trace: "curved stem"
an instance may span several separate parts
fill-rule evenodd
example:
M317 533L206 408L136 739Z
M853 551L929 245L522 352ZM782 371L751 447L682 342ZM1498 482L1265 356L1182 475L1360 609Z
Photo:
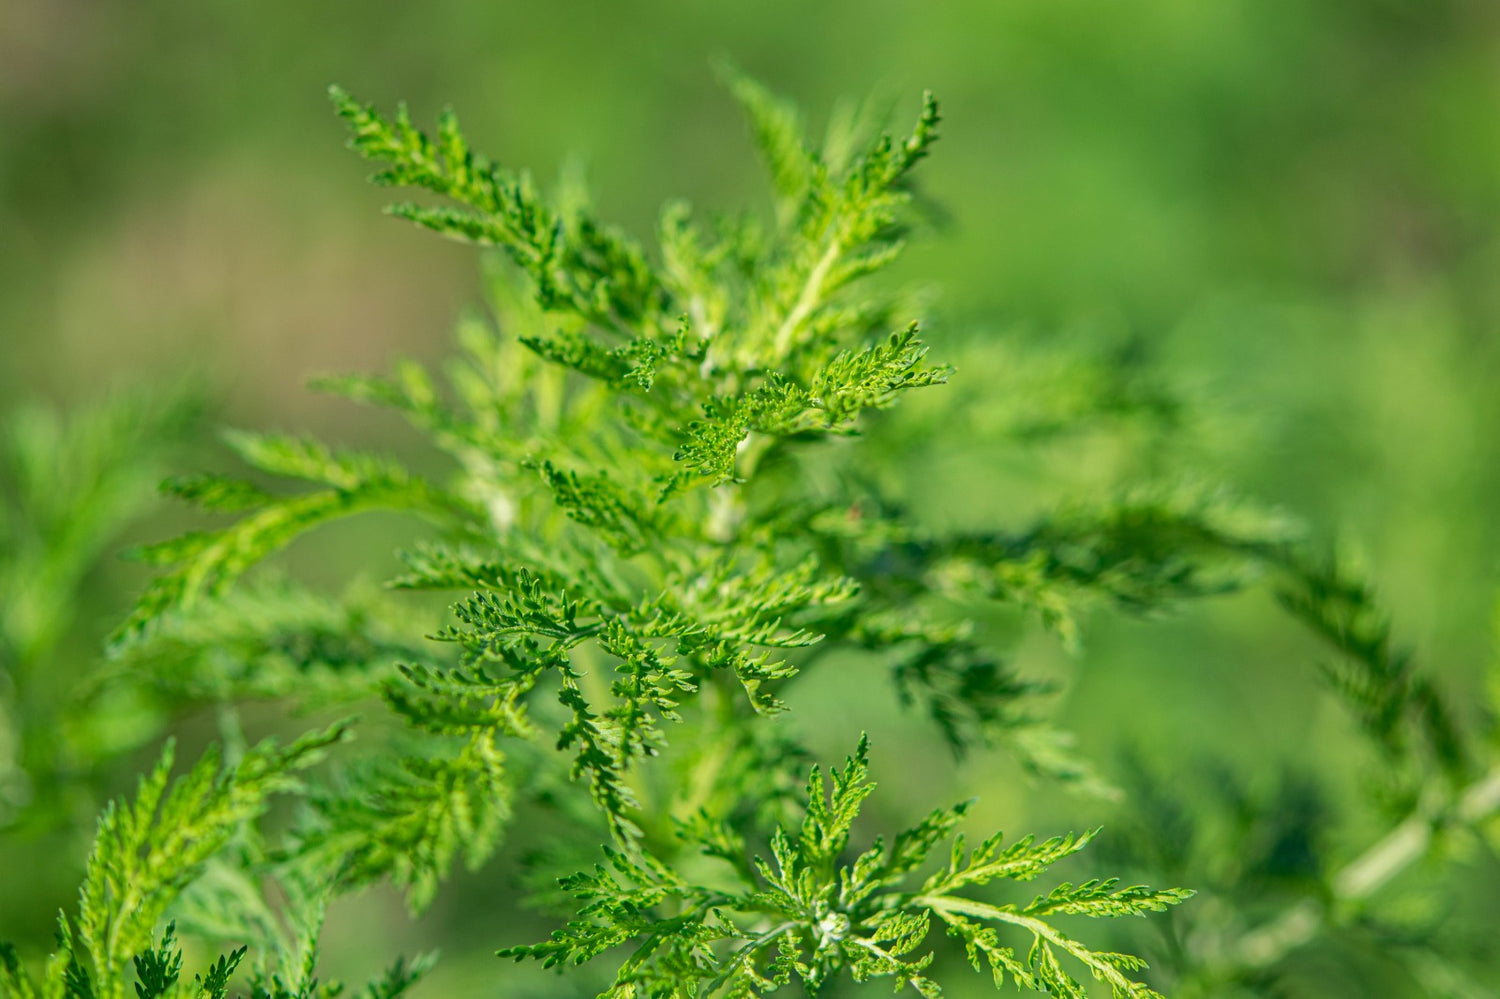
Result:
M1470 827L1500 812L1500 764L1462 791L1450 807L1434 813L1417 811L1334 875L1331 887L1331 905L1308 899L1291 906L1280 915L1242 937L1232 953L1227 971L1240 973L1269 967L1291 952L1311 941L1326 927L1332 907L1362 902L1391 881L1394 877L1425 855L1437 830L1452 825Z
M734 954L726 963L720 974L705 987L704 994L710 996L729 981L732 976L770 942L782 935L797 928L797 923L785 922L766 931L736 950Z

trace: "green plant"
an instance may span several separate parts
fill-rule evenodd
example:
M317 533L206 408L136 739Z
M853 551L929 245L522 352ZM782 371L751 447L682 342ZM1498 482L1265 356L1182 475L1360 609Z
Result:
M0 829L23 824L40 829L80 813L92 816L100 802L85 786L97 778L96 763L157 734L152 723L134 724L134 706L104 697L82 704L73 696L76 677L66 664L72 659L94 657L92 644L77 637L98 616L118 613L118 608L101 604L97 579L103 557L129 524L143 514L172 454L182 447L199 418L200 403L190 394L178 388L150 399L143 393L124 393L66 420L41 407L16 408L0 425L0 686Z
M559 840L591 837L603 860L557 884L572 917L545 942L506 948L503 955L569 969L614 955L608 997L751 995L874 979L938 996L947 938L996 984L1082 997L1095 979L1116 996L1152 996L1141 959L1075 939L1068 919L1162 913L1192 893L1098 880L1056 883L1033 897L989 893L991 883L1034 880L1085 847L1094 834L985 840L970 850L957 828L968 806L935 809L913 826L863 847L862 806L873 792L866 742L825 778L784 718L787 696L810 671L851 667L882 672L958 754L1001 745L1033 774L1097 791L1102 783L1039 714L1046 686L1015 673L973 626L971 608L995 601L1024 609L1071 641L1091 605L1146 611L1232 589L1270 571L1294 614L1334 641L1353 666L1333 673L1375 740L1420 789L1435 766L1448 788L1429 820L1475 822L1496 809L1450 709L1392 646L1363 586L1310 560L1279 520L1199 489L1148 487L1106 503L1060 511L1021 533L938 531L908 516L880 487L861 433L910 392L944 383L901 297L860 283L900 254L911 216L911 172L937 138L938 106L928 97L908 137L875 136L867 123L837 119L822 150L810 149L794 112L746 78L730 76L774 179L774 211L695 220L681 204L663 212L658 254L599 222L576 191L548 200L531 180L474 155L450 113L433 136L332 92L358 152L381 166L375 180L445 199L397 204L391 212L444 235L495 248L495 321L467 320L444 383L410 362L392 376L325 379L322 388L400 413L451 461L446 479L418 475L394 460L288 436L234 433L228 443L258 473L306 485L289 494L253 480L204 475L168 480L168 493L234 519L136 552L163 570L111 641L112 663L101 681L219 705L229 760L222 773L213 753L168 791L171 754L102 819L76 917L62 919L58 950L36 977L8 950L0 968L6 995L124 996L198 995L223 996L250 946L254 997L332 996L315 977L317 930L331 898L389 882L421 913L459 861L476 868L493 856L513 812L563 776L587 789L588 807L566 804ZM308 530L370 509L408 512L418 520L389 593L329 599L247 573ZM340 750L329 768L293 779L351 731L343 722L278 748L243 744L235 704L266 697L310 711L378 696L388 713L363 724L369 751ZM1244 980L1337 914L1310 902L1181 972L1215 984ZM187 984L175 932L237 944ZM429 962L397 963L366 995L400 995ZM441 625L423 624L424 592L458 593ZM280 822L262 823L271 793L289 793L301 806Z

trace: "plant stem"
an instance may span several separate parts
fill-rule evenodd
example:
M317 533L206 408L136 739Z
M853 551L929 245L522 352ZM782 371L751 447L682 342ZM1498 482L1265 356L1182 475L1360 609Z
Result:
M1244 972L1269 967L1291 952L1311 941L1323 928L1334 905L1363 902L1426 853L1437 830L1448 825L1468 827L1500 812L1500 764L1463 790L1450 807L1433 813L1423 810L1415 812L1357 858L1336 873L1331 885L1331 902L1327 904L1308 899L1290 907L1279 916L1245 935L1234 949L1229 963L1231 972Z
M673 811L680 818L687 819L707 805L716 787L718 780L734 749L735 695L722 673L713 673L709 687L715 700L714 707L716 738L712 745L703 753L686 783L688 794Z
M819 302L822 296L824 283L843 250L842 240L836 230L823 253L809 274L796 301L774 335L772 347L773 356L778 359L784 357L790 350L799 327Z
M797 923L785 922L767 930L737 950L725 963L723 969L717 977L707 985L704 991L704 996L710 996L729 981L735 971L747 961L752 960L759 951L774 939L797 928Z
M1134 984L1121 973L1119 969L1088 950L1044 921L1026 915L1010 907L1001 907L957 896L941 895L923 895L914 899L915 904L923 906L935 913L946 922L950 922L949 916L956 914L1007 923L1028 930L1039 940L1044 940L1088 966L1097 979L1114 987L1116 995L1124 995Z

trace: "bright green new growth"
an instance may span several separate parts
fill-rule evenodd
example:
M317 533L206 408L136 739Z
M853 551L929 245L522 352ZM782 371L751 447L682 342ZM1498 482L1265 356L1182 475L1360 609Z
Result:
M1085 846L1091 837L988 839L970 851L955 830L965 807L934 811L917 826L856 854L849 848L860 805L871 792L864 744L843 769L802 783L808 757L779 720L788 687L836 653L887 675L903 701L927 716L956 753L1002 744L1031 772L1090 788L1099 782L1036 713L1045 687L1020 676L979 638L959 609L993 601L1026 609L1070 641L1091 605L1147 610L1236 587L1268 565L1297 587L1316 578L1296 558L1283 525L1210 493L1159 489L1055 515L1022 532L939 533L920 525L874 485L858 435L909 392L946 381L898 299L856 283L897 258L907 233L912 170L936 140L939 114L928 97L904 139L837 119L822 149L811 148L793 111L737 75L729 85L746 109L775 183L773 213L697 220L679 203L664 210L655 253L595 219L581 197L546 199L533 182L473 154L450 113L430 138L401 110L391 120L333 90L356 150L380 166L376 181L444 199L390 210L442 235L499 249L494 324L471 318L460 327L461 354L440 377L406 362L390 377L324 378L322 388L399 413L451 460L452 474L419 476L394 460L288 436L233 433L228 444L261 478L177 477L164 490L230 522L136 551L163 571L113 638L111 682L134 682L171 702L216 704L233 750L233 704L263 697L306 708L378 696L402 733L300 788L287 775L336 735L311 737L283 755L252 749L218 783L206 761L164 800L190 818L181 844L150 819L167 786L167 764L151 774L132 809L107 812L82 905L38 986L8 957L4 982L21 995L122 996L133 971L140 995L226 995L241 949L186 983L171 929L253 945L258 956L255 999L334 995L314 974L322 906L335 895L386 881L419 913L459 862L478 868L499 847L514 804L560 773L588 788L575 832L607 839L608 865L561 881L577 915L548 942L503 952L568 967L630 946L606 996L763 996L795 981L814 991L842 974L939 995L930 931L941 927L995 983L1076 997L1091 976L1117 996L1149 996L1139 958L1093 949L1059 930L1053 917L1143 915L1189 895L1098 880L1060 884L1029 900L989 900L981 888L1036 877ZM408 512L422 521L386 594L330 598L249 573L307 531L371 509ZM1371 635L1345 644L1367 668L1344 683L1380 732L1391 712L1441 719L1440 705ZM273 840L252 827L267 793L295 789L303 806L289 835ZM264 899L251 911L215 878L237 885L273 877L292 901L283 927ZM446 620L422 620L400 602L418 590L453 594ZM1323 587L1296 606L1314 622L1355 597ZM397 964L366 996L399 995L426 964ZM111 908L128 882L150 897L127 912ZM699 884L700 854L715 859L721 878ZM151 851L175 842L172 869Z
M137 997L226 996L229 978L246 953L243 948L223 957L190 984L180 980L181 954L174 944L174 928L169 924L158 946L154 930L168 909L214 857L264 811L271 795L299 790L296 773L313 763L322 750L346 737L346 727L309 734L283 750L266 741L222 773L218 753L211 750L185 775L172 782L173 746L169 741L157 765L140 779L133 802L113 801L100 817L94 849L87 864L76 917L59 916L59 948L48 961L39 983L24 972L12 950L0 951L0 995L29 998L124 999L132 977Z
M943 990L927 973L935 955L924 947L934 921L961 940L975 970L990 969L997 989L1007 982L1048 994L1083 997L1086 992L1058 955L1074 959L1118 997L1155 997L1159 994L1127 977L1145 965L1131 956L1091 950L1054 927L1047 917L1060 914L1114 917L1162 910L1191 896L1191 891L1120 887L1115 880L1063 883L1024 905L987 903L958 892L1000 880L1028 881L1087 845L1090 835L1061 837L1038 843L1028 836L1006 846L998 833L971 851L954 831L968 806L937 810L884 846L879 840L853 858L845 857L861 804L876 787L869 779L864 741L842 770L830 773L830 788L816 767L807 785L804 818L794 834L779 827L770 836L771 861L747 857L732 832L707 821L684 825L683 837L702 852L726 862L738 878L734 889L693 884L649 856L610 851L607 863L561 882L580 904L579 916L544 944L511 948L501 955L544 961L545 965L581 964L620 945L634 945L606 996L617 999L645 996L760 996L796 980L813 993L844 969L859 983L880 977L933 998ZM909 885L940 843L953 837L947 865ZM1030 939L1024 958L1002 940L1002 929Z
M305 790L299 774L350 734L346 723L305 735L283 749L268 740L248 750L234 765L222 768L218 752L210 749L187 774L171 780L175 749L169 740L156 766L140 779L133 802L113 801L101 815L74 917L59 915L58 945L37 980L23 969L13 949L0 945L0 995L17 999L123 999L133 993L139 999L226 999L234 975L248 953L245 945L220 956L189 982L181 976L183 955L175 940L175 923L168 923L158 943L155 928L211 863L237 841L254 843L254 822L266 811L271 797ZM282 886L293 899L304 899L295 945L265 940L250 985L249 999L331 999L344 991L338 982L320 984L315 975L316 941L323 903L321 886L301 884L293 877ZM398 959L384 975L360 992L362 999L396 999L432 965L427 957L411 962Z
M116 636L115 649L135 658L234 599L233 584L260 560L315 525L373 508L413 511L435 525L439 537L410 550L397 589L459 590L450 623L377 688L425 751L359 765L308 798L314 810L279 857L300 880L348 889L390 878L420 910L456 858L478 865L496 846L517 788L504 763L510 743L546 738L572 762L617 844L611 860L628 884L601 872L564 883L585 902L580 922L531 954L575 962L639 936L648 942L622 968L614 994L761 994L796 977L814 988L842 970L938 993L917 951L934 917L997 973L1032 988L1080 992L1057 956L1075 957L1119 995L1151 994L1125 976L1139 961L1090 951L1045 922L1051 912L1115 915L1161 908L1185 893L1067 884L1028 906L997 906L953 893L1001 877L1030 878L1087 840L986 844L912 891L898 891L963 811L937 812L919 827L848 862L842 855L867 783L863 749L835 779L831 800L814 776L799 833L784 833L785 795L741 807L754 782L720 786L734 773L790 772L802 756L782 740L753 734L783 708L777 690L840 645L885 658L904 697L928 709L955 748L1037 728L1022 703L1035 692L932 607L973 543L925 537L858 485L857 460L835 443L909 390L943 383L948 369L928 365L917 324L896 322L891 299L846 290L900 252L909 173L937 137L938 107L929 97L906 139L834 137L821 155L806 147L793 113L748 80L733 79L777 182L774 226L744 216L699 226L680 205L664 213L659 261L575 204L550 204L527 176L510 174L471 152L451 113L429 139L401 112L391 121L334 90L358 151L382 166L376 182L439 194L451 205L398 204L391 212L446 235L502 249L525 288L504 318L519 331L503 337L470 322L445 390L419 366L403 364L396 377L328 379L325 388L399 411L454 459L460 472L447 484L420 478L385 458L340 452L304 439L236 434L229 442L248 464L269 475L309 483L309 491L281 497L252 482L205 476L172 481L171 493L239 520L140 552L168 568ZM716 735L687 750L688 786L667 789L671 824L640 809L640 794L661 777L644 768L688 714L712 719ZM745 881L735 897L678 880L671 860L696 844L724 859ZM1040 594L1053 584L1032 546L1003 585ZM991 922L1032 934L1024 959L1000 943ZM1046 753L1027 757L1035 768L1070 775L1072 764ZM745 844L769 837L775 866L750 861Z
M1500 810L1500 776L1433 683L1396 644L1367 583L1305 554L1280 521L1206 491L1157 487L1052 514L1025 530L945 532L923 526L874 483L879 450L856 439L909 391L946 381L899 299L856 283L900 254L910 213L912 171L936 138L938 107L927 98L905 139L836 117L821 150L806 142L797 114L749 80L730 74L773 178L773 212L696 220L683 204L666 208L654 252L598 221L577 192L554 198L472 152L450 113L432 137L333 91L334 102L379 180L444 202L398 204L391 212L449 237L492 247L495 323L472 317L459 328L461 355L439 376L406 362L390 377L324 378L322 388L399 413L452 461L450 474L417 475L395 460L285 435L230 434L229 445L260 477L177 476L163 490L230 521L135 553L164 569L111 640L112 662L78 693L80 728L98 724L120 697L148 708L135 744L173 708L212 705L226 746L172 783L170 754L103 817L76 913L61 920L59 949L39 971L0 948L0 996L228 996L243 965L252 999L325 999L341 991L315 974L323 910L337 894L389 882L420 912L459 862L476 869L495 853L515 808L569 778L588 790L562 808L560 836L605 842L606 863L561 881L556 895L575 915L546 942L501 951L562 969L618 957L609 998L755 996L850 978L940 995L942 933L999 986L1081 998L1091 977L1117 996L1151 996L1139 958L1095 949L1061 931L1058 919L1155 913L1191 894L1098 880L1057 884L1031 897L990 897L1000 884L1046 876L1093 835L964 844L958 805L857 853L856 820L871 791L866 746L825 778L779 717L798 678L823 667L881 672L957 753L1003 745L1032 773L1094 790L1102 784L1037 713L1047 687L1018 675L976 632L968 609L1002 603L1032 614L1069 643L1093 606L1148 612L1270 576L1285 607L1340 654L1326 672L1392 770L1403 821L1309 896L1262 923L1263 906L1191 905L1172 917L1193 928L1170 982L1206 995L1247 982L1353 911L1448 827L1469 828ZM0 494L0 661L19 700L0 709L0 815L73 747L50 735L7 760L8 717L66 718L64 703L30 703L85 567L126 513L143 467L110 456L133 451L138 422L169 439L181 415L172 406L146 420L129 407L71 431L25 422L0 452L19 488ZM405 511L421 521L386 592L325 596L251 570L311 529L369 510ZM326 774L305 769L344 738L343 724L290 744L245 746L235 705L259 699L308 710L378 699L356 756L340 745ZM1022 413L1015 436L1044 434L1096 408L1164 405L1108 384L1101 400ZM398 961L360 994L375 999L402 995L431 963ZM298 801L285 835L258 827L271 794ZM187 980L177 933L223 955ZM426 619L421 591L450 595L446 618ZM47 478L51 453L73 486Z

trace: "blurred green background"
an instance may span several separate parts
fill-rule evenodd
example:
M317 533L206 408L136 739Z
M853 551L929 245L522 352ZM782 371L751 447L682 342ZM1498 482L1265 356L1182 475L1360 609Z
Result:
M1483 696L1500 550L1500 5L1491 0L994 0L987 2L555 3L7 0L0 7L0 401L76 408L121 385L167 385L192 372L210 386L213 420L404 448L387 423L302 390L307 374L380 368L396 356L442 357L453 319L479 296L474 254L385 219L323 96L331 81L385 107L405 98L423 123L452 103L479 149L548 180L581 163L603 214L648 237L661 201L676 195L716 208L764 197L746 128L711 71L726 56L822 121L835 100L877 93L904 123L924 87L943 100L944 139L921 174L937 223L900 269L935 293L935 353L956 358L973 422L935 441L900 474L907 500L934 522L1012 524L1076 492L1174 468L1272 504L1361 554L1407 639L1469 706ZM1068 677L1060 715L1099 760L1129 748L1181 761L1227 758L1250 781L1271 779L1287 761L1315 759L1336 793L1353 794L1368 776L1340 708L1318 692L1315 648L1258 593L1196 606L1166 621L1091 620L1081 656L1027 637L1019 654L1027 667ZM799 691L800 725L827 754L847 751L860 727L875 732L877 769L915 811L976 790L1000 827L1109 823L1109 807L1026 785L1000 755L955 767L884 692L852 705L827 673ZM1000 416L1011 358L1055 352L1129 362L1187 402L1189 428L1166 455L1078 439L1052 457L1007 439ZM476 951L443 971L457 994L526 994L484 952L528 935L536 917L494 909L513 861L462 884L415 930L394 905L354 906L331 924L334 967L369 967L360 950L441 942L451 952ZM83 855L71 839L21 905L0 905L0 936L41 941ZM106 566L81 629L85 648L127 604L141 577ZM20 898L15 861L28 853L0 853L0 897ZM358 537L328 549L352 567L363 555Z

